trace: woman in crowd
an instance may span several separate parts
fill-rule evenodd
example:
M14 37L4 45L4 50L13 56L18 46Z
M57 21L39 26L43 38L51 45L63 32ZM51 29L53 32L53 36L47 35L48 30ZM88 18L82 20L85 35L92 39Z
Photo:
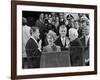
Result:
M60 51L60 46L55 45L54 42L56 37L56 33L52 31L49 31L47 35L47 39L46 37L48 44L48 45L44 47L43 48L43 52L60 52L61 50Z

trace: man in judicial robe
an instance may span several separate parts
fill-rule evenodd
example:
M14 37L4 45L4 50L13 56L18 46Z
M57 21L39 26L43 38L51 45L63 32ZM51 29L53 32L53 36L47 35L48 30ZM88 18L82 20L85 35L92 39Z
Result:
M31 38L29 39L26 45L26 51L28 62L29 68L40 68L40 64L41 52L41 39L38 44L37 40L39 39L40 32L39 34L39 29L36 27L32 27L30 31Z
M70 45L69 49L71 62L71 66L83 66L83 47L81 42L79 38L78 37L78 33L76 29L74 28L70 28L69 31Z

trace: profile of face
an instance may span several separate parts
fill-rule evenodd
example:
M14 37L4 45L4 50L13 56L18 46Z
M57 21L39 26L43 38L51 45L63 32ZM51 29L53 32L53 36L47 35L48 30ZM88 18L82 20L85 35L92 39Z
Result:
M48 43L49 45L53 45L54 44L54 40L52 36L48 35L47 38Z
M67 33L67 28L63 25L62 25L59 30L60 35L61 37L65 37Z
M70 31L69 33L69 37L70 41L72 41L76 38L75 37Z
M83 35L89 35L90 29L89 31L89 26L85 26L87 27L84 27L82 31Z
M70 28L69 31L69 37L70 41L72 41L76 39L77 37L78 39L78 33L76 29L74 28Z
M39 39L39 34L40 36L39 29L35 29L37 30L33 33L33 36L36 38L34 39Z

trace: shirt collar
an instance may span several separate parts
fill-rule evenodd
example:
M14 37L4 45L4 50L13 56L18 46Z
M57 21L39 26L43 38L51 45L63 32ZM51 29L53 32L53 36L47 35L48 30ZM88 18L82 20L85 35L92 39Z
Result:
M30 37L38 44L37 40L32 36Z
M65 39L64 40L66 39L66 37L62 38L61 36L61 40Z

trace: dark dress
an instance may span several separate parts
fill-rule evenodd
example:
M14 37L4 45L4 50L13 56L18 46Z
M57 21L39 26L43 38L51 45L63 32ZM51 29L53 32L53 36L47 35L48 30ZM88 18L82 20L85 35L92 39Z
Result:
M71 66L82 66L83 64L83 49L82 44L79 38L76 38L76 39L70 42L70 48L69 46L70 56L71 62Z
M26 47L26 51L28 62L29 68L39 68L40 67L40 63L41 53L39 49L38 50L38 46L36 42L31 38L30 38L27 43L25 49Z

